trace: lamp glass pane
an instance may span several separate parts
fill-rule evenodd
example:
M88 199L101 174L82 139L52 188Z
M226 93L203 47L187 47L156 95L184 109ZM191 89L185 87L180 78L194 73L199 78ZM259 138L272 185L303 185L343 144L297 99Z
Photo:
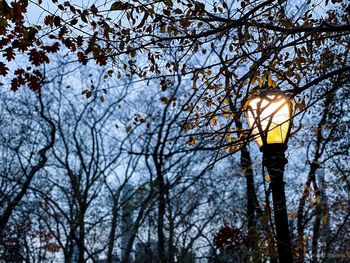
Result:
M280 143L284 143L288 134L290 124L291 112L291 108L289 103L289 99L282 95L278 94L279 95L273 94L275 95L268 95L264 97L259 97L251 99L248 104L248 109L246 115L247 121L249 126L252 130L252 135L255 139L260 148L263 144L263 140L262 136L266 136L266 140L267 144ZM259 123L262 131L259 131Z

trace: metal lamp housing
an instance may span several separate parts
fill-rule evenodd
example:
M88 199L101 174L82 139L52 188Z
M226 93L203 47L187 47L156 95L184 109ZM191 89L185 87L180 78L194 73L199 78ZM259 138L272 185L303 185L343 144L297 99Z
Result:
M286 144L289 136L292 123L292 118L294 113L295 103L294 99L291 99L291 95L278 89L271 90L263 89L258 95L251 98L247 101L245 115L248 125L251 130L251 135L257 143L260 149L265 145L278 144Z

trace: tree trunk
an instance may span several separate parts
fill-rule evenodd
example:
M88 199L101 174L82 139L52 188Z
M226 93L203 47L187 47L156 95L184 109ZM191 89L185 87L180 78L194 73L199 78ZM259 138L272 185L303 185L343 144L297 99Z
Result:
M169 217L168 215L169 227L169 231L168 250L168 259L169 263L174 263L175 252L174 243L174 230L175 228L173 214L172 210L172 206L170 202L169 192L167 189L166 194L166 196L168 204L168 211Z
M77 236L76 234L77 241L76 239L78 250L79 255L78 258L78 263L83 263L85 262L84 258L85 246L85 225L84 220L85 214L85 209L83 209L84 211L80 211L79 215L78 216L78 221L79 227L78 225L79 232Z
M256 224L255 197L254 178L253 177L252 162L250 157L249 152L246 147L245 147L241 149L241 166L246 178L247 196L247 211L248 227L249 233L254 228Z
M157 178L159 190L158 203L158 211L157 224L158 244L158 248L159 258L160 262L164 263L168 262L166 256L165 251L165 247L164 226L164 222L166 205L165 204L165 185L163 175L160 171L158 174Z
M117 210L118 205L117 204L117 200L114 199L113 202L112 215L111 228L109 237L108 242L107 259L107 263L112 263L113 257L113 250L115 238L116 233L117 221Z

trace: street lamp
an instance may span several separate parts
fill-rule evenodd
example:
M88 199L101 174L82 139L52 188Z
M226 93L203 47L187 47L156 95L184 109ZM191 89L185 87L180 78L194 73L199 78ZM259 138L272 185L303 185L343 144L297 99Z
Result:
M245 116L251 131L251 136L254 138L263 154L263 165L266 167L270 177L273 200L274 215L277 239L277 245L280 263L284 263L293 262L293 255L291 246L285 195L283 178L284 166L288 163L284 153L287 148L288 139L290 132L295 103L289 94L282 91L277 88L272 90L266 87L261 90L259 94L248 99L246 106L246 111Z

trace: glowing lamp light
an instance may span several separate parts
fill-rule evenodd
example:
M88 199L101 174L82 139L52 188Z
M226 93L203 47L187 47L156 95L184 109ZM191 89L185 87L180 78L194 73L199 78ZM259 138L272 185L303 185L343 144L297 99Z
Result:
M293 118L295 101L288 96L285 92L277 89L271 90L263 89L258 96L252 97L247 102L247 109L245 115L249 126L251 130L251 135L255 140L260 148L265 145L278 144L286 144L289 136Z

